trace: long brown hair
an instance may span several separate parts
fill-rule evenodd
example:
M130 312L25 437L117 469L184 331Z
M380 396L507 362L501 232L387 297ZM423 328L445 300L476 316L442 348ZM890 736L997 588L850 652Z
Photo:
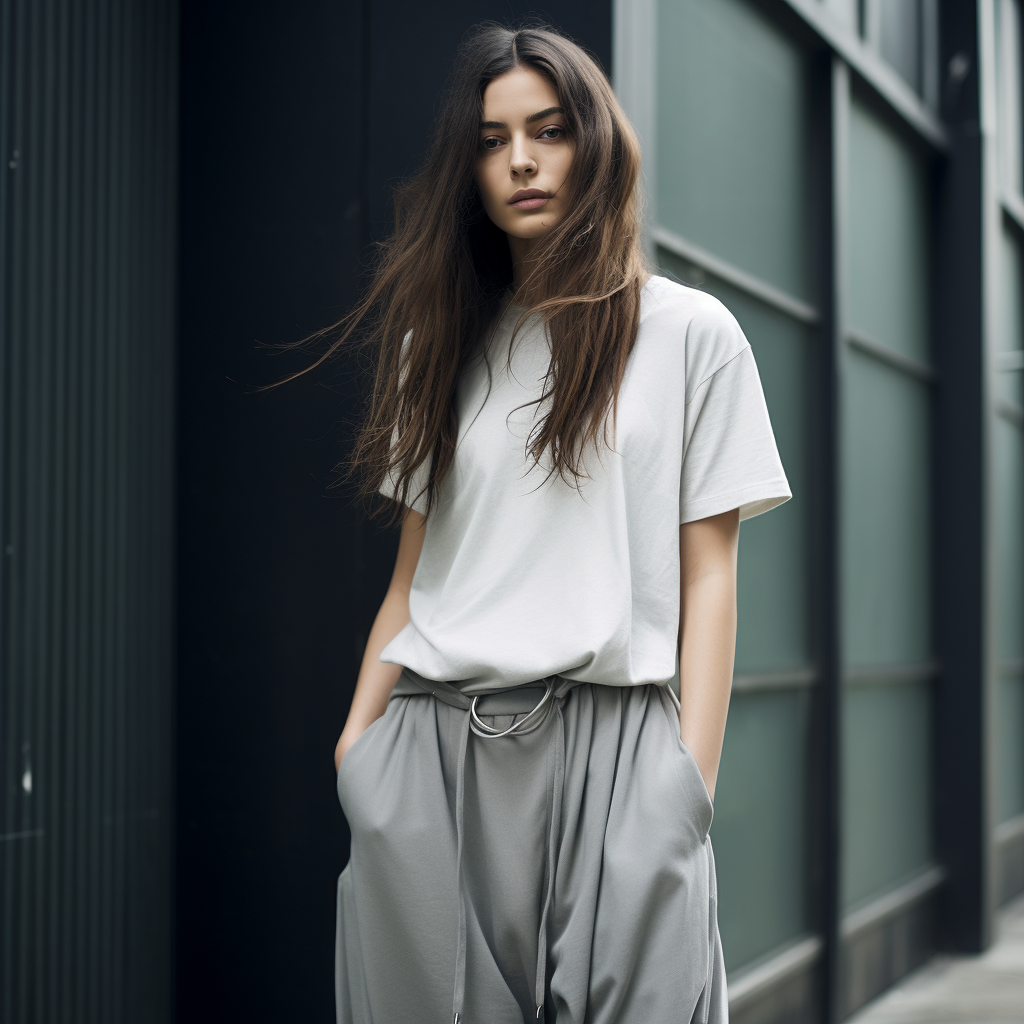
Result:
M546 451L551 473L579 485L584 447L606 437L608 409L613 419L618 391L639 327L640 295L648 270L640 239L640 146L600 66L582 47L547 26L508 27L487 21L475 27L461 46L423 168L395 192L395 230L378 248L378 258L364 299L342 320L296 345L340 329L339 336L305 373L336 352L362 323L366 341L375 350L376 370L364 420L345 468L360 475L364 495L374 496L389 473L403 504L426 494L427 514L437 501L439 485L453 464L458 430L456 387L461 371L477 349L513 277L507 237L487 218L474 180L483 92L489 82L515 67L526 66L545 76L558 93L573 146L567 214L531 250L528 282L542 282L545 299L525 311L514 326L517 332L531 312L540 314L551 341L552 359L539 402L551 402L527 439L526 455L539 465ZM412 494L414 475L426 462L427 482Z

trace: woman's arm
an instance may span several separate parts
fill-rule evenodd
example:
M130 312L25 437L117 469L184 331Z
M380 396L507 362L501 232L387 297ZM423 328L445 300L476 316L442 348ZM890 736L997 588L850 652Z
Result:
M412 581L423 545L425 517L411 508L404 513L396 562L388 589L369 635L348 717L335 750L335 768L339 769L343 755L368 726L385 712L389 697L401 672L401 666L379 661L381 652L409 621L409 595Z
M694 756L710 796L714 795L730 697L734 664L736 629L736 578L739 525L739 509L680 525L681 590L680 621L680 704L681 738Z

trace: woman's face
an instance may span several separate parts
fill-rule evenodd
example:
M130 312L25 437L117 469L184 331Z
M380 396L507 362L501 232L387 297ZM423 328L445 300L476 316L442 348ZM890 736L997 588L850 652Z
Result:
M562 219L568 199L567 181L573 153L558 95L551 83L535 70L520 66L489 82L483 94L483 111L476 162L476 178L484 209L493 223L512 238L527 240L541 237Z

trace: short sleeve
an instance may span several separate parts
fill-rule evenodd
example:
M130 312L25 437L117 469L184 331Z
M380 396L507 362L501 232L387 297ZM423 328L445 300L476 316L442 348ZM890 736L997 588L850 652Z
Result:
M408 507L424 515L427 515L427 493L425 489L429 478L431 460L429 456L417 469L414 473L410 483ZM385 474L382 484L378 489L379 493L392 500L399 500L399 495L397 489L397 474L393 468Z
M763 513L781 504L792 496L777 448L759 375L751 346L746 342L740 350L699 385L686 404L680 494L680 524L739 508L741 520Z

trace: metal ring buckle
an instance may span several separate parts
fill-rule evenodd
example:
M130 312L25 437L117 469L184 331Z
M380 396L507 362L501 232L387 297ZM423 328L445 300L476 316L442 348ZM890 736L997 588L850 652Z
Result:
M549 678L545 683L545 691L535 707L521 719L502 731L497 730L483 723L476 711L477 702L484 693L473 697L469 711L470 717L470 727L475 734L483 738L500 738L508 735L528 733L539 727L546 718L546 714L538 718L527 727L527 723L543 709L550 706L549 702L555 690L555 682Z

